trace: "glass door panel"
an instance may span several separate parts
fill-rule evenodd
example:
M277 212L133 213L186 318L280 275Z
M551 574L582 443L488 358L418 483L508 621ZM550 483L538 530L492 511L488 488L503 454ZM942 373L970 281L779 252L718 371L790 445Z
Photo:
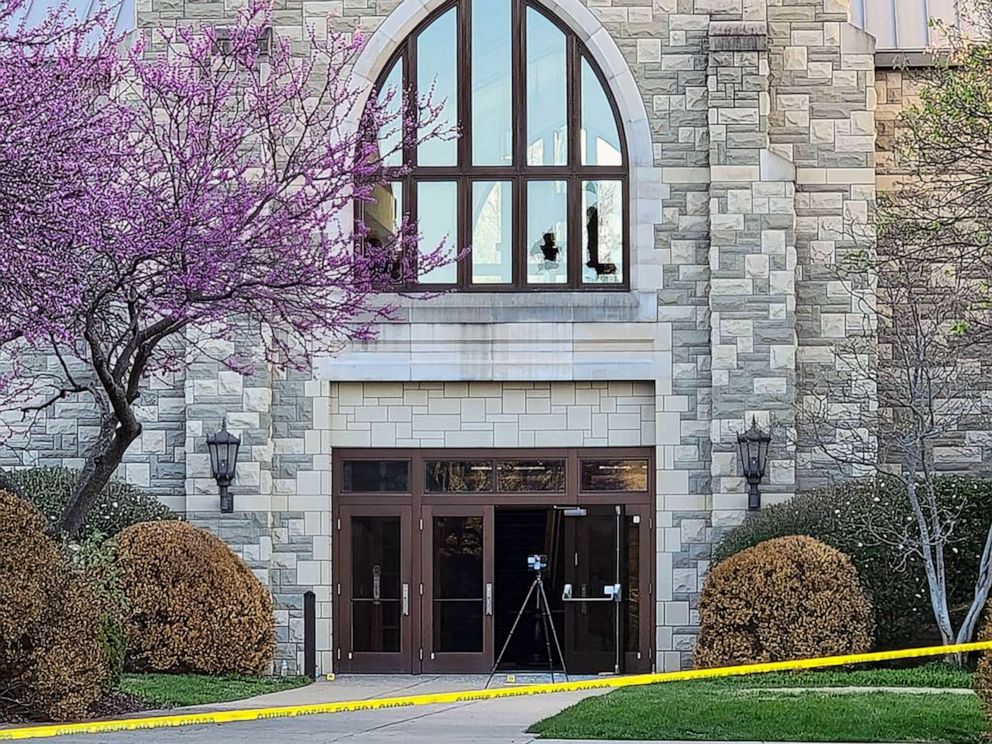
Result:
M623 506L591 506L565 510L566 559L565 584L562 597L566 607L565 628L565 654L569 672L577 674L616 673L623 671L624 625L623 601L627 576L623 547L624 511Z
M492 546L493 506L425 506L423 521L423 590L422 617L424 652L423 672L481 672L489 670L492 660L493 566Z
M371 506L343 506L340 515L338 559L343 564L338 589L342 599L339 629L339 644L340 661L343 670L358 672L393 671L412 668L411 626L410 523L410 506Z

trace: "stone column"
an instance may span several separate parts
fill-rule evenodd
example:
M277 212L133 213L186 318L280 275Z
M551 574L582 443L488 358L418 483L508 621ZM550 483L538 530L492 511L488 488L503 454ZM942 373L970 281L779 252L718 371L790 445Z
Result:
M860 332L866 317L873 313L874 297L868 286L855 284L837 266L849 252L869 247L875 238L870 214L875 200L875 65L873 37L847 22L849 0L778 0L768 6L769 58L772 80L769 132L771 149L795 163L797 171L796 211L797 215L796 246L798 257L797 331L799 340L798 365L800 396L814 395L818 406L825 396L829 417L860 416L861 408L875 405L857 375L846 373L840 355L844 341ZM800 430L797 458L799 490L804 491L827 482L827 473L836 473L837 464L824 458Z
M762 427L772 427L774 438L762 491L764 504L788 499L794 492L794 453L790 439L794 423L796 324L794 220L795 170L789 161L769 150L769 71L767 30L763 21L719 21L710 23L709 71L711 275L712 414L711 431L712 515L714 529L737 525L746 514L747 496L738 460L737 435L755 417Z

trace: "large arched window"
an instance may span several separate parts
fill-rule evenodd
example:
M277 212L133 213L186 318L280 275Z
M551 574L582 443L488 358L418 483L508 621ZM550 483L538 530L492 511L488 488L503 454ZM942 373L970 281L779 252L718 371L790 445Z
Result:
M387 142L382 151L396 150L386 164L397 169L397 179L378 191L376 203L364 211L370 239L384 242L405 216L417 221L425 250L435 248L442 240L452 252L470 245L468 258L421 274L418 283L490 291L505 289L623 289L629 286L629 240L626 149L618 112L600 70L579 39L538 4L524 0L456 0L434 11L403 43L386 66L376 86L380 96L402 89L421 96L433 87L433 101L445 101L441 117L460 128L461 136L450 140L434 139L400 151Z

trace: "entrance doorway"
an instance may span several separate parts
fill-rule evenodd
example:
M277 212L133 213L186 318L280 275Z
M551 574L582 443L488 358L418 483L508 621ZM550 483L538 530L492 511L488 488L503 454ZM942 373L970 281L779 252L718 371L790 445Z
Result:
M534 601L521 607L535 576L528 566L528 556L546 556L543 578L552 616L570 674L588 674L650 671L652 658L653 610L652 464L649 451L588 450L584 451L460 452L423 450L419 451L337 452L334 469L336 532L334 561L335 647L339 672L488 673L519 611L522 617L500 666L501 671L549 669L543 624Z

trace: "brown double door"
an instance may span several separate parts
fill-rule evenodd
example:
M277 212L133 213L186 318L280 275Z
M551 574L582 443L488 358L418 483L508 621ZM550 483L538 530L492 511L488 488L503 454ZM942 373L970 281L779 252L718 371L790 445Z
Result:
M648 672L651 667L653 629L651 503L648 499L593 499L584 505L579 498L534 493L525 498L495 494L451 494L439 499L428 494L379 492L363 494L337 493L334 569L336 671L343 672L488 673L507 638L512 619L521 613L521 622L502 669L546 668L548 660L535 602L521 605L534 576L525 563L531 553L544 554L549 565L542 577L550 612L570 674ZM416 478L417 464L411 461L408 479Z

